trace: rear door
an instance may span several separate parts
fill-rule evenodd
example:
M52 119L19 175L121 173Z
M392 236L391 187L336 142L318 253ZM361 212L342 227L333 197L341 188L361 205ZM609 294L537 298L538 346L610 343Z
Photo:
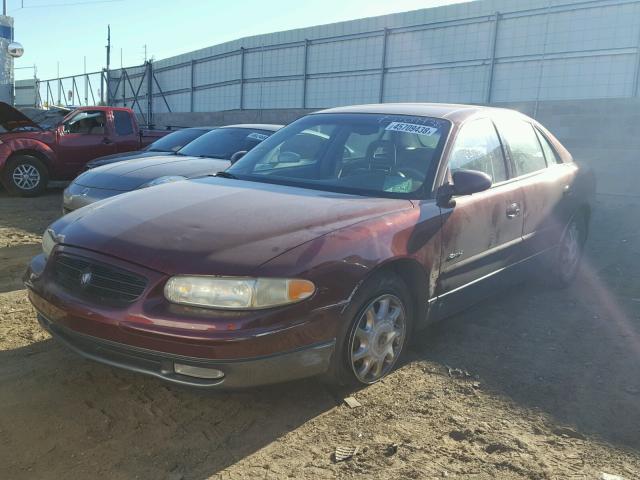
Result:
M115 143L117 153L137 150L140 148L140 139L135 127L130 111L124 110L120 110L114 109L112 113L113 115L114 133L113 140Z
M474 287L481 280L489 278L517 262L522 256L521 248L523 221L522 214L523 193L517 182L511 181L510 171L502 144L492 121L486 118L466 122L458 133L448 159L448 168L450 172L460 169L478 170L492 176L493 185L489 190L471 195L454 197L455 204L452 208L442 207L442 257L441 270L437 292L440 316L447 316L475 301L485 294Z
M515 177L523 192L523 245L525 257L530 257L541 253L557 244L567 223L571 210L571 188L576 169L570 164L559 163L557 154L541 131L525 118L499 118L496 123L512 161Z

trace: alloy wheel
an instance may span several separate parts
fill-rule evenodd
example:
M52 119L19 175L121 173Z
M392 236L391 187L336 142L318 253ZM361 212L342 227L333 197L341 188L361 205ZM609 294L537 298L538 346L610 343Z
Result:
M565 278L571 278L575 274L580 260L581 252L580 231L577 222L572 222L569 226L566 232L560 247L560 266L562 273Z
M14 170L12 174L12 178L15 185L22 190L33 190L38 186L41 180L41 176L39 171L34 165L26 164L19 164Z
M369 384L377 381L391 371L401 353L406 333L406 318L405 311L402 301L396 296L389 294L384 294L373 300L364 310L357 322L349 346L349 359L352 370L356 377L360 382Z

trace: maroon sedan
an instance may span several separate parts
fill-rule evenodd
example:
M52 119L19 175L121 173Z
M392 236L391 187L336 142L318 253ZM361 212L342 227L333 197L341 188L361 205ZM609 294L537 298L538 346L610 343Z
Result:
M306 116L272 135L222 174L133 192L85 207L56 221L43 235L43 254L33 258L25 279L40 322L55 337L87 358L183 384L207 387L243 387L323 374L340 383L371 384L390 372L409 343L429 323L455 313L507 283L527 277L532 267L541 266L548 280L564 286L575 276L588 229L594 185L593 174L576 164L567 150L539 123L514 111L463 105L389 104L330 109Z

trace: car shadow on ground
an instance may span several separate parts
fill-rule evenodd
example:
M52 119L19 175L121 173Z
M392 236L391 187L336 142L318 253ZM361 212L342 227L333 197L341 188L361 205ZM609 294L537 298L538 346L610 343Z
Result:
M321 383L313 380L236 392L206 392L174 386L155 379L118 370L82 359L50 339L25 347L0 353L0 409L0 430L2 434L0 453L0 478L16 478L16 473L25 466L37 464L37 469L23 474L25 478L184 478L207 478L267 445L335 406L335 398ZM46 466L48 456L69 458L69 462L50 462L66 470L58 472ZM62 430L67 441L60 444L58 432ZM105 455L117 463L112 465L102 459Z
M545 284L544 277L517 285L458 315L429 328L418 341L414 353L417 358L465 370L478 377L485 387L522 405L545 412L559 422L574 426L580 435L593 435L611 443L636 449L640 448L640 377L637 372L640 359L640 239L636 229L640 221L640 201L629 199L601 199L596 206L583 267L576 282L569 289L557 289ZM625 220L618 213L623 210L630 216Z

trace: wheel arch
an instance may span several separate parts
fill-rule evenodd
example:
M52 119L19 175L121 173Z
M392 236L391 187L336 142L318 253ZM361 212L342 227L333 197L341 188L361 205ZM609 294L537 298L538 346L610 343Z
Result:
M379 275L392 274L396 275L404 282L408 289L413 302L413 309L415 313L415 321L414 326L418 329L425 326L427 322L429 286L429 273L425 267L415 259L410 257L402 257L390 259L372 269L358 287L372 278Z
M49 157L41 151L33 149L21 149L12 152L8 157L5 164L6 165L13 159L19 156L31 156L41 161L47 169L48 173L51 174L53 163Z

